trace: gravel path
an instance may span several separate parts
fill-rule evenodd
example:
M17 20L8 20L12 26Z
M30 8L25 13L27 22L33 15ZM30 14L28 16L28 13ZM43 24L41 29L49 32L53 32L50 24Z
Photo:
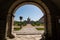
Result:
M41 30L39 31L34 27L30 25L32 24L27 24L27 26L24 26L21 30L17 31L14 31L14 33L19 34L41 34L45 31Z
M39 31L36 29L34 29L36 28L30 25L29 23L28 25L24 27L20 30L18 31L14 31L13 34L15 34L15 38L13 39L9 39L8 37L8 40L39 40L43 37L40 36L42 35L44 31L43 30Z

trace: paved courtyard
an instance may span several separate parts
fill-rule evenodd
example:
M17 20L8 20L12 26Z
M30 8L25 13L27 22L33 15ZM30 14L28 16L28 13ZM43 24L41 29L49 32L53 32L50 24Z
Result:
M43 34L44 30L37 31L39 30L35 29L35 27L34 27L29 24L26 25L28 26L24 26L21 30L17 31L13 31L13 33L15 36L15 38L13 39L9 39L8 37L8 40L39 40L43 37L40 36Z
M9 39L7 40L40 40L42 38L41 35L17 35L16 38L12 39L7 38Z
M19 34L41 34L45 31L42 30L39 30L39 31L35 28L37 27L35 27L30 24L25 25L27 26L22 27L22 29L18 31L13 31L14 33Z

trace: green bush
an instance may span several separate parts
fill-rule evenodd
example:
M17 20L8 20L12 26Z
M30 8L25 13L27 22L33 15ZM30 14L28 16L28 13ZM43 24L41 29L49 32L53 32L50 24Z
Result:
M40 23L38 22L36 22L36 26L40 26Z
M21 26L23 23L21 21L18 26Z
M33 23L30 25L35 26L35 24Z
M28 24L25 22L23 22L22 25L25 26Z
M35 28L38 30L44 30L44 28Z
M30 24L33 26L40 26L40 23L38 22L34 22Z
M35 26L40 26L40 23L38 22L33 22L32 25Z
M21 29L22 28L14 28L15 31L17 31Z
M30 24L33 26L37 25L35 23L35 22Z

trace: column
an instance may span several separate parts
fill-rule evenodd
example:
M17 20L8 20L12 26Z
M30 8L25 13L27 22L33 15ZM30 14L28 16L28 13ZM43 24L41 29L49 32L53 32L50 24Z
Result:
M8 29L7 36L10 38L15 38L13 34L12 35L12 31L13 21L14 16L12 14L9 19L8 25Z

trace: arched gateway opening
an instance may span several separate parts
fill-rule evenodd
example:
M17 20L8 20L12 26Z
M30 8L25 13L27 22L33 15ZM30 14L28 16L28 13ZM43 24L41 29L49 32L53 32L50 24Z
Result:
M45 35L47 34L48 35L51 37L52 36L51 27L51 18L49 10L47 6L41 1L40 2L36 1L17 1L14 3L13 4L10 8L8 12L7 21L7 25L6 32L6 36L13 38L10 36L14 36L12 34L12 28L13 20L14 14L13 16L14 11L15 11L20 7L23 5L30 4L34 5L40 8L45 15L45 21L44 19L45 23ZM47 36L45 36L45 37L46 37Z

